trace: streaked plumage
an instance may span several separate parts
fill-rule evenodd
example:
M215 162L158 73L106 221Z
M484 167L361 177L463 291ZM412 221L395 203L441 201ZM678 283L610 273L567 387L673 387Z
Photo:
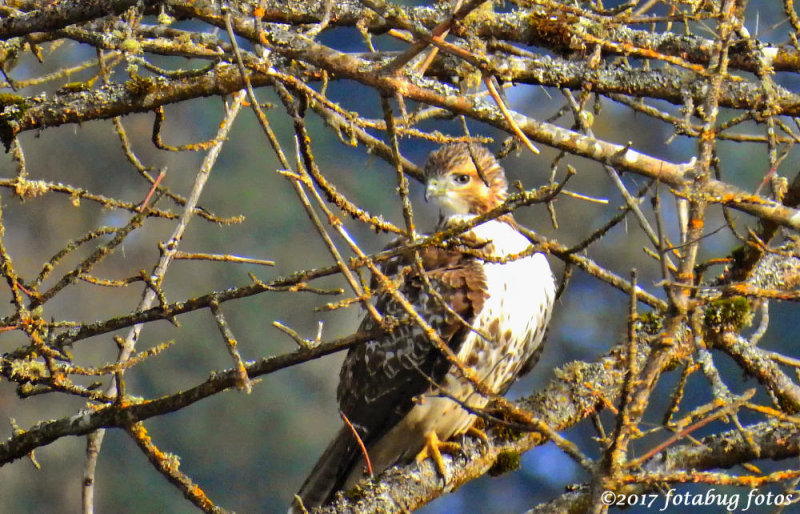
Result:
M448 248L428 247L419 253L431 289L439 294L431 294L413 263L413 255L401 255L386 262L381 269L466 366L471 368L491 391L504 394L518 375L527 371L537 360L555 296L553 278L545 257L539 253L501 262L491 262L525 251L530 245L509 215L476 226ZM448 397L453 397L473 407L484 407L488 400L474 391L474 387L457 372L417 325L410 321L399 326L392 333L350 349L341 370L337 397L341 410L354 425L366 447L376 474L395 464L409 461L423 448L426 436L433 431L441 441L466 432L475 418ZM507 184L503 170L485 146L452 143L432 153L425 164L426 198L435 201L441 209L440 229L490 210L505 201ZM328 502L337 491L348 489L364 477L365 460L351 430L344 426L333 440L298 493L307 510ZM386 292L378 294L375 305L380 313L402 320L409 318L405 310ZM367 315L359 331L376 329L374 319Z

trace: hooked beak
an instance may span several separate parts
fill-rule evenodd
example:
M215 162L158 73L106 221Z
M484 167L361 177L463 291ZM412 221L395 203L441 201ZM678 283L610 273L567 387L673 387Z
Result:
M425 192L425 201L428 202L431 198L440 196L444 196L446 193L446 186L445 182L441 182L436 179L432 179L428 181Z

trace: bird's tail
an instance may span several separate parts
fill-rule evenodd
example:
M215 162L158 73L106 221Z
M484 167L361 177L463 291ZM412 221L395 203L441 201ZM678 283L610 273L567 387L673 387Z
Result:
M359 454L352 432L345 425L330 443L301 487L293 501L289 510L289 514L296 514L303 513L305 508L309 513L315 508L326 504L344 484Z

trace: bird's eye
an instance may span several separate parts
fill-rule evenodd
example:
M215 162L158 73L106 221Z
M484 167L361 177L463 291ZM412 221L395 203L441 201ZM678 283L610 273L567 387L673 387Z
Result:
M465 174L460 174L462 175L457 175L455 178L455 182L459 184L468 184L470 181L470 176Z

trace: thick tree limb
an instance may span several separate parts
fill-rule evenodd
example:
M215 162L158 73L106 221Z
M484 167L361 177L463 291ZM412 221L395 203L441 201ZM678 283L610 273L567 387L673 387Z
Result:
M617 44L616 48L623 50L640 49L654 54L680 57L690 63L709 64L714 45L712 40L701 36L635 29L620 24L619 20L587 13L567 12L570 7L553 2L546 5L532 5L528 9L477 17L466 24L454 27L452 33L457 36L470 35L486 39L504 40L525 45L542 46L558 53L584 52L588 46L580 37L580 33L602 34L605 40ZM324 16L325 1L313 1L294 4L289 8L280 0L266 0L262 22L294 25L319 23ZM370 32L376 34L384 33L395 26L359 2L347 0L331 4L330 26L355 26L360 23ZM797 72L800 68L800 53L790 44L760 48L775 70ZM432 29L451 13L447 9L425 6L403 6L403 16L415 25ZM735 44L730 51L731 68L754 72L758 70L760 56L745 44ZM193 3L172 1L171 6L177 13L191 17L197 15L199 9ZM603 50L609 54L626 55L624 51L617 52L613 46ZM566 10L560 14L552 8L560 6ZM641 19L642 24L648 24L647 19Z
M666 449L648 462L643 471L663 474L685 469L705 470L726 469L758 459L780 460L795 457L800 453L800 428L797 424L788 422L775 423L763 422L745 427L744 430L735 429L701 439L698 444L693 443L677 445ZM576 514L585 512L590 506L590 491L588 485L584 485L529 510L525 514ZM633 485L625 488L627 494L636 494L659 492L653 486ZM749 440L743 435L747 432Z
M60 95L51 101L40 102L25 108L19 120L6 116L0 117L0 138L9 143L18 132L39 128L151 110L159 106L192 98L230 93L245 87L235 66L219 66L212 74L197 78L169 81L158 79L163 84L145 93L131 92L121 85L109 86L96 90ZM463 96L455 90L444 90L443 94L417 85L402 77L376 75L373 70L364 70L361 62L347 55L298 36L275 31L270 35L279 41L278 48L288 57L300 59L392 94L399 93L408 98L451 110L508 131L508 121L496 107L480 98ZM692 164L674 164L643 154L625 146L602 141L552 124L535 120L515 113L516 122L528 137L539 142L628 171L658 180L681 191L690 184L693 171ZM759 196L755 196L732 185L710 179L699 193L707 196L708 201L719 203L787 227L800 229L800 212ZM255 74L249 79L254 86L270 84L275 78L265 74Z
M297 35L276 30L270 33L269 37L277 50L287 57L301 60L391 94L399 93L405 97L452 111L489 124L506 131L512 130L503 114L493 105L481 98L464 96L454 89L449 89L440 84L434 86L422 79L413 82L403 77L379 75L372 69L364 69L362 63L342 53ZM565 151L610 165L620 170L629 171L657 180L681 191L689 186L694 178L694 163L676 164L667 162L636 151L627 146L613 144L547 123L514 113L516 123L531 139ZM703 184L699 193L706 196L706 201L719 203L792 228L800 229L800 212L773 201L762 198L720 181L710 179ZM418 83L431 87L421 87Z
M56 30L74 24L88 21L112 14L119 14L140 3L150 7L163 2L158 0L62 0L55 2L40 2L46 5L41 9L33 10L20 15L0 18L0 40L5 40L12 37L23 36L35 32L43 32Z

